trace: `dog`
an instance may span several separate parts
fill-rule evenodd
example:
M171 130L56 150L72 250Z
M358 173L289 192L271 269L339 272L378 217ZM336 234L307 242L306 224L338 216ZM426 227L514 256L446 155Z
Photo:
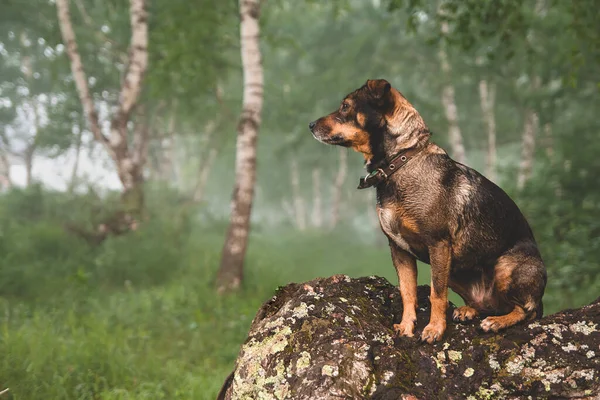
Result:
M420 115L401 93L383 79L367 80L363 86L346 96L337 110L308 124L313 136L322 143L348 147L364 155L368 176L361 178L359 188L376 187L378 216L382 230L388 238L393 263L397 273L403 306L402 321L392 327L399 336L413 337L416 322L417 276L416 260L431 264L431 317L420 337L423 342L432 343L441 339L446 329L447 295L449 287L462 297L465 305L454 310L453 320L463 322L482 317L480 325L483 330L495 332L526 320L541 318L543 311L542 299L547 281L546 270L531 228L516 204L503 190L476 171L451 159L445 151L431 141L431 133Z

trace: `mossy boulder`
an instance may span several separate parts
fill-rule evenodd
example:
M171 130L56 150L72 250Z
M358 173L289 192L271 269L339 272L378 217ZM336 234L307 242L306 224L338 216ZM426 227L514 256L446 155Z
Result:
M369 277L355 279L338 275L282 287L258 312L251 326L248 338L242 347L234 370L223 386L220 399L444 399L600 398L600 299L581 309L563 311L534 322L516 326L498 334L481 332L478 323L456 324L449 321L447 330L442 341L433 345L420 343L417 339L395 337L392 326L401 320L402 302L397 288L383 278ZM429 320L429 286L419 286L418 291L418 322L416 331L420 332ZM449 305L449 315L455 306Z

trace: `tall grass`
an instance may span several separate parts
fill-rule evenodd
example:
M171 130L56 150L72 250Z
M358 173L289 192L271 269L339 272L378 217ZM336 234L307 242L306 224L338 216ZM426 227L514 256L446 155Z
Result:
M9 387L11 392L2 399L213 399L230 370L257 309L281 285L339 273L355 276L380 275L395 283L396 279L387 246L377 246L345 227L329 233L315 232L298 233L290 229L276 230L255 226L246 263L244 288L238 293L221 297L216 294L213 285L225 229L224 222L212 221L200 212L162 209L135 233L110 239L98 248L93 248L62 230L60 222L71 212L59 198L29 193L33 200L0 203L0 390ZM560 296L549 292L545 298L550 312L560 306ZM421 266L419 278L421 284L429 282L429 267Z

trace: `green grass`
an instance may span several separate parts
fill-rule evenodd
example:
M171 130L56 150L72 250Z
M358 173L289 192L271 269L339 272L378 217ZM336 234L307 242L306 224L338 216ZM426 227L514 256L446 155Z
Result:
M98 249L93 250L44 225L27 227L28 236L14 228L3 244L13 252L1 254L0 264L0 389L10 387L10 399L214 399L224 379L231 370L252 319L262 303L270 297L279 285L342 273L355 277L369 275L384 276L393 283L397 282L387 246L376 246L341 229L330 233L267 232L257 228L252 236L245 271L244 287L238 294L218 296L214 290L213 281L218 265L224 230L222 224L182 235L158 221L148 224L142 231L110 240ZM429 266L420 266L419 284L429 283ZM458 297L453 294L451 300L457 302ZM20 245L12 241L26 241Z
M270 297L279 285L342 273L352 276L383 275L396 282L387 246L375 247L339 232L328 234L309 233L304 235L289 233L265 235L258 230L252 238L248 256L244 288L238 294L218 296L213 289L213 279L217 270L222 240L222 230L208 230L195 233L177 246L148 227L148 231L110 240L100 250L60 263L64 255L57 250L44 261L18 253L4 260L3 272L14 274L14 269L5 268L11 260L20 262L21 271L11 282L19 287L0 299L0 387L10 387L11 399L213 399L233 365L250 323L261 304ZM59 240L42 229L43 233L30 240ZM72 242L73 256L86 251ZM421 273L420 282L427 282L430 276ZM79 265L87 258L92 265Z

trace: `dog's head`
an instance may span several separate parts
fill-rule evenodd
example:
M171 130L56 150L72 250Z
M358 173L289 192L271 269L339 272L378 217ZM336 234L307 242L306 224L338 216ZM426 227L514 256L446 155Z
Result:
M427 127L418 113L399 91L391 87L390 83L383 79L377 80L369 80L361 87L345 97L337 110L330 114L310 123L309 127L316 139L324 143L352 148L356 151L362 153L368 161L375 155L394 152L396 147L404 145L413 140L418 133Z

